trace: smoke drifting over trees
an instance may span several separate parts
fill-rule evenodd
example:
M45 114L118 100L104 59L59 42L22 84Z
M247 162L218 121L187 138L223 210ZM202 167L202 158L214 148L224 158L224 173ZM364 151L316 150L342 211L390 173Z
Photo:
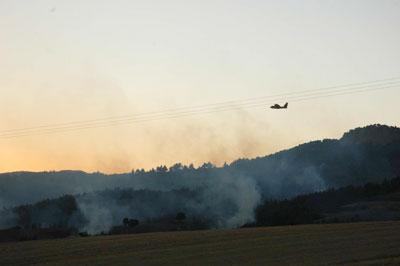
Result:
M375 125L364 128L359 128L346 133L340 140L327 140L311 142L269 156L252 159L241 159L223 167L216 167L208 163L198 168L177 164L169 168L161 167L148 171L138 170L126 174L106 175L99 173L88 174L78 171L44 172L40 173L19 172L0 175L0 205L5 208L1 213L0 226L5 227L16 225L39 224L63 224L93 233L109 230L114 225L120 224L124 217L131 217L142 220L184 212L189 217L202 217L209 222L210 227L235 227L254 221L254 211L263 199L282 199L335 187L363 184L367 182L379 182L386 178L392 178L400 174L400 128ZM37 204L11 208L23 204L29 204L42 200ZM59 198L56 200L42 201L48 198ZM67 194L72 196L59 197Z

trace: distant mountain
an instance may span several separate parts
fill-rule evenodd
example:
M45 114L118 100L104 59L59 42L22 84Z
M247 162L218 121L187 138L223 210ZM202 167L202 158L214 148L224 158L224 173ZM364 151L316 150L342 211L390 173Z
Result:
M362 128L358 128L351 130L343 135L341 139L342 143L359 144L366 144L385 145L400 142L400 128L381 125L373 125Z
M182 210L199 215L210 216L216 226L228 227L237 226L253 220L254 210L263 199L278 199L289 198L303 194L351 185L361 185L368 182L377 183L400 176L400 128L381 125L372 125L362 128L356 128L344 134L342 138L315 141L267 156L250 159L240 159L223 167L216 167L208 163L198 168L177 164L169 168L161 166L149 171L137 170L131 173L110 175L95 173L90 174L80 171L43 172L39 173L21 172L0 174L0 206L12 206L31 203L48 198L55 198L66 194L82 196L76 197L78 208L86 219L90 220L108 219L104 226L120 221L121 217L134 215L136 219L150 219L161 210L167 210L171 213ZM119 194L127 189L136 195L143 195L134 191L152 191L157 195L164 192L162 201L152 201L151 205L148 198L135 197L135 203L118 204ZM175 195L178 191L187 190L197 196L187 198ZM6 223L0 219L0 227ZM103 189L112 192L104 194ZM99 231L101 226L96 225Z
M345 133L341 139L327 139L308 143L265 157L253 159L244 159L234 162L229 166L230 170L237 171L249 175L258 180L267 193L262 193L268 197L272 195L277 197L284 196L293 196L303 189L337 187L364 184L368 182L380 182L385 178L392 178L400 175L400 128L381 125L373 125L362 128L357 128ZM277 181L284 186L279 190L272 184Z

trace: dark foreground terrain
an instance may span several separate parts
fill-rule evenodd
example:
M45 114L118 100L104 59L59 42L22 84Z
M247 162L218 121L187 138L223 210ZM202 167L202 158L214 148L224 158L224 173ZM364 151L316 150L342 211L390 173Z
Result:
M0 244L0 265L28 265L32 264L43 265L149 265L229 265L233 264L240 265L246 264L271 265L285 264L298 265L342 264L351 265L400 265L400 222L373 222L368 223L309 225L228 230L155 233L146 234L73 238L58 240L46 240L6 243Z

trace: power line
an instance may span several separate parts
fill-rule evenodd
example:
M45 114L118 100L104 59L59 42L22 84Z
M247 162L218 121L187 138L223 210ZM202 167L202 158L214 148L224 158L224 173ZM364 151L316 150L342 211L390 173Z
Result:
M41 129L49 129L62 127L75 126L86 124L92 124L92 123L112 121L123 119L128 119L146 117L156 115L161 115L167 113L177 112L209 108L234 104L238 105L246 103L251 103L255 101L260 101L270 99L278 100L282 97L288 98L292 96L298 96L307 95L310 93L326 92L340 90L349 90L373 86L394 84L400 82L400 77L393 78L383 79L365 82L352 83L344 85L335 86L316 89L303 90L301 91L284 93L241 100L220 102L216 103L187 107L183 107L158 111L129 115L109 117L88 120L74 121L70 122L45 125L0 131L0 136L4 134L11 133L34 131Z
M83 124L66 127L51 128L47 129L43 129L32 132L26 132L8 133L0 135L1 138L8 138L41 134L44 134L84 129L100 127L116 125L127 123L131 123L144 122L172 118L176 118L191 115L220 112L230 110L241 108L250 108L260 106L264 106L268 103L265 101L261 101L257 102L253 102L245 104L235 105L229 105L221 106L199 110L191 110L173 113L159 114L156 116L136 118L129 118L110 121L106 121L88 124ZM302 96L298 96L287 98L285 99L292 102L295 101L304 101L304 100L320 98L347 94L354 93L364 92L372 90L385 89L397 86L398 85L393 85L395 86L378 87L367 89L360 90L360 87L358 90L337 92L332 93L332 91L328 92L329 93L308 94L307 97Z
M12 138L36 135L48 134L87 129L113 126L117 125L139 123L160 120L178 118L188 116L221 112L244 108L249 108L264 107L268 102L264 100L238 104L227 104L218 106L211 108L206 108L190 110L190 108L179 112L159 113L157 115L137 117L129 117L122 119L116 119L109 121L96 120L97 122L77 124L68 126L48 128L46 129L40 129L36 128L36 131L24 131L20 132L4 133L0 135L0 138ZM330 97L349 94L380 90L392 88L400 86L399 82L391 82L392 84L386 83L386 86L381 86L384 84L379 84L372 86L366 86L349 89L331 90L324 92L308 93L284 98L280 98L280 100L286 100L293 102L304 101L313 99Z

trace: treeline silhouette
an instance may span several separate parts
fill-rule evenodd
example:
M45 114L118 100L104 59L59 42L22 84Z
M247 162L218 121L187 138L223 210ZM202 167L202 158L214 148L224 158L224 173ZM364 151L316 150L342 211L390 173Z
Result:
M121 226L121 221L125 218L139 220L139 227L143 225L143 221L154 221L167 219L172 221L178 212L184 212L187 217L186 221L199 220L202 228L230 228L252 223L254 219L254 212L259 213L259 204L267 198L269 212L265 212L266 217L272 213L278 213L270 219L263 219L257 214L257 223L269 225L276 224L293 224L323 220L332 203L328 200L324 201L324 209L315 202L303 204L301 200L291 201L296 196L349 186L357 187L369 183L378 183L400 176L400 128L380 125L373 125L362 128L357 128L344 134L341 139L330 139L303 144L296 147L267 156L250 159L241 159L218 168L209 162L199 166L176 164L170 167L162 166L146 171L142 169L133 170L129 173L109 175L98 173L89 174L81 171L68 171L35 173L23 172L0 174L0 203L7 208L0 211L0 228L9 228L17 225L22 228L45 227L75 228L92 233L106 232L115 226ZM350 191L345 198L350 200L350 194L358 195L356 191ZM336 197L336 192L329 197Z
M256 208L256 221L252 226L267 226L288 225L305 224L325 222L346 222L363 221L362 217L358 216L357 212L353 212L351 216L347 216L347 220L331 219L323 220L328 216L341 211L344 206L354 203L361 202L378 202L382 207L393 202L397 202L397 218L400 219L400 177L390 180L386 180L381 184L368 183L363 186L349 186L337 189L330 189L326 191L308 194L299 196L292 199L278 200L266 200ZM379 219L379 217L370 217L369 221Z
M87 222L78 207L75 196L71 195L66 195L55 199L48 199L32 204L23 205L13 208L12 211L15 215L16 219L16 225L24 229L49 228L66 228L77 227Z
M142 169L134 169L131 173L107 175L100 173L86 173L81 171L39 172L41 173L21 172L0 174L0 202L4 206L13 206L37 201L47 198L52 198L67 194L76 194L107 189L132 187L136 189L163 190L169 190L195 187L209 176L229 176L235 179L249 178L254 181L263 196L275 198L285 198L328 188L383 181L383 178L393 178L400 175L400 128L381 125L372 125L362 128L357 128L345 133L341 139L329 139L311 142L267 156L250 159L240 159L221 167L217 167L210 163L206 163L199 167L177 163L171 167L161 166L146 171Z

